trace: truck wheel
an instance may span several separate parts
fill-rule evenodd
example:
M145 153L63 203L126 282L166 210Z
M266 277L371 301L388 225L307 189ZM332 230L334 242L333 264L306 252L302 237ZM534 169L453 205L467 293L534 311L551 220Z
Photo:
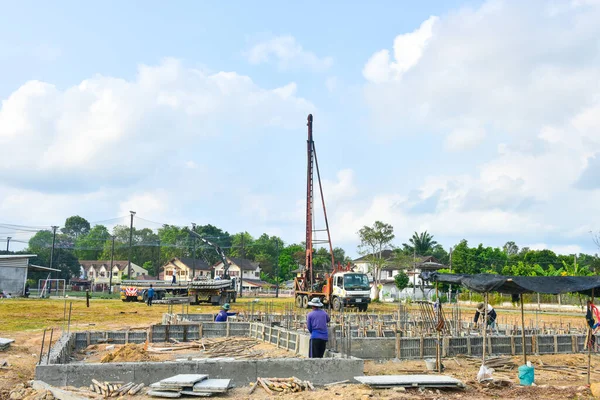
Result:
M308 308L308 301L309 303L308 297L307 295L303 295L302 298L302 308Z
M366 312L368 307L368 305L364 304L366 305L362 305L358 306L359 311L362 312Z
M297 295L295 299L295 301L296 307L301 308L302 308L302 295Z
M340 311L341 307L341 300L337 297L335 297L332 304L335 311Z
M143 302L146 303L148 299L148 296L147 291L144 291L143 295L142 296Z

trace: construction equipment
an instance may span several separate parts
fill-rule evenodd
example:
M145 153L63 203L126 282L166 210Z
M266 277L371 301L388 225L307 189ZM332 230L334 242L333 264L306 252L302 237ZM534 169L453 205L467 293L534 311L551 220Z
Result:
M210 303L214 305L219 305L236 301L236 292L232 288L233 281L229 280L202 279L189 282L182 282L174 284L166 281L158 280L125 280L121 282L121 286L120 297L122 301L147 301L147 293L151 284L155 293L154 300L159 302L165 299L167 295L187 297L187 302L191 304Z
M313 117L310 113L308 117L307 165L306 246L305 267L296 277L294 281L294 288L295 302L298 307L307 308L310 300L318 297L323 303L332 307L336 310L340 310L343 306L350 307L357 307L362 311L366 311L370 302L370 284L366 274L353 272L350 264L343 266L339 263L335 266L333 254L333 250L324 199L312 129ZM322 276L313 276L313 244L329 244L331 259L331 273L327 273ZM316 169L325 222L325 229L317 231L314 227L314 192L313 181L314 169ZM327 240L318 240L313 236L320 231L327 232Z
M190 304L209 303L216 305L220 305L236 301L236 280L229 277L228 272L230 264L221 248L217 245L204 238L194 231L189 231L190 235L195 237L214 248L217 253L221 258L224 265L224 270L223 277L219 279L209 279L205 277L194 277L194 281L174 283L162 280L144 281L126 280L121 283L121 294L120 296L123 301L147 301L147 292L151 284L155 292L155 300L160 301L166 297L167 293L177 296L187 296Z

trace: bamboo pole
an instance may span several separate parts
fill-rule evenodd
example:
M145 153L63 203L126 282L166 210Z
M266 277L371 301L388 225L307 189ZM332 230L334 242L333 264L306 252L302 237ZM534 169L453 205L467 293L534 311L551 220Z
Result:
M594 343L593 338L594 333L592 327L589 327L590 336L590 340L588 344L588 355L587 376L587 384L590 385L591 381L591 356L593 344ZM594 288L592 288L591 303L591 305L593 305L594 299Z
M486 292L484 298L484 310L483 331L483 344L482 361L482 365L485 365L486 353L487 331L487 321L488 299L488 292Z
M528 364L527 363L527 356L525 338L525 331L524 312L523 295L521 292L520 296L521 310L522 333L522 345L524 365Z

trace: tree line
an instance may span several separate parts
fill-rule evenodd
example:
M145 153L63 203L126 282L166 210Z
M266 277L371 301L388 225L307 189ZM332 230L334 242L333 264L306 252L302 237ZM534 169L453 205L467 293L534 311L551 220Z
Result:
M141 266L148 271L149 275L158 276L161 267L175 257L194 258L205 261L210 267L221 261L219 256L213 247L203 243L190 234L192 228L199 235L219 246L228 257L244 258L260 264L261 270L261 279L274 283L287 281L293 278L295 270L305 263L305 242L286 244L279 236L272 236L265 233L256 238L247 232L230 233L212 225L197 225L193 227L186 227L164 224L155 231L148 228L140 229L123 225L116 225L110 230L104 225L91 225L84 217L73 216L66 219L64 226L55 234L49 230L38 231L29 241L26 252L38 254L31 262L38 265L49 266L53 239L55 240L53 262L53 267L61 270L61 278L68 279L80 275L80 260L98 260L109 261L113 255L115 260L127 260L129 255L129 241L131 232L131 262ZM314 269L318 271L329 271L331 262L331 254L326 248L316 248L313 255ZM335 262L345 263L351 261L342 248L336 247L332 250Z
M530 276L587 275L600 273L600 258L596 255L583 254L573 255L560 255L548 250L533 250L510 241L501 248L481 245L470 247L466 239L446 249L428 232L416 232L404 242L396 245L393 226L376 220L372 226L364 226L357 233L360 242L357 250L368 262L376 284L378 285L381 269L389 264L400 270L411 269L415 258L433 256L441 264L452 266L452 272L473 274L484 273ZM176 256L202 259L211 266L221 261L214 248L199 241L189 234L192 229L201 236L220 246L228 257L245 258L260 264L262 272L261 279L274 283L293 279L294 271L305 264L305 243L285 243L280 237L263 234L256 238L246 232L230 233L210 224L185 227L165 224L156 230L132 227L131 261L143 267L153 276L157 276L161 267ZM80 260L110 260L114 243L114 260L128 260L130 227L125 225L116 225L110 230L104 225L91 225L84 217L73 216L66 219L64 226L56 232L53 260L53 267L61 270L60 277L66 279L80 275ZM37 232L29 241L26 252L38 255L31 263L49 267L54 233L48 229ZM314 271L327 273L331 267L331 254L328 249L321 247L313 250ZM333 252L334 263L345 263L352 261L341 247L334 247Z
M515 242L510 241L500 248L481 244L471 248L466 238L453 246L449 247L447 252L428 231L420 233L415 232L408 241L399 245L394 244L395 236L392 225L376 220L372 226L364 226L357 232L360 239L358 250L368 263L375 282L376 299L381 269L390 265L401 271L396 281L399 288L406 287L409 279L402 271L412 268L415 258L433 256L440 263L448 267L439 271L446 272L472 274L484 273L517 276L580 276L600 274L600 259L598 255L582 254L561 255L549 250L536 250L525 247L520 248ZM599 236L595 236L594 242L600 248ZM391 252L391 256L383 256Z

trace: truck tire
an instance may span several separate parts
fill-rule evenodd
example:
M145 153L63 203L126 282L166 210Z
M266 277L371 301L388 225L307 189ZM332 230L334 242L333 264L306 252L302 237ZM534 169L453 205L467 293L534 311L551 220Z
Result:
M146 303L148 299L148 295L146 290L144 290L142 297L144 303Z
M366 312L368 308L368 304L366 304L358 306L359 311L362 312Z
M303 295L302 298L302 308L308 308L308 301L309 303L308 297L307 295Z
M302 308L302 295L296 295L295 301L296 307L301 308Z
M338 297L334 297L333 300L332 305L334 310L336 311L340 311L341 307L341 301Z

